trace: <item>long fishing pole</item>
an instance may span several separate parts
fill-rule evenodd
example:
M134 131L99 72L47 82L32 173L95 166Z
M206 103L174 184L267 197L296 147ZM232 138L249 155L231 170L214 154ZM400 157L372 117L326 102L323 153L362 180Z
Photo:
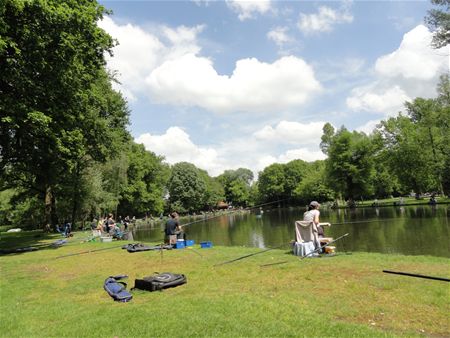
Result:
M69 254L55 257L55 259L63 258L68 257L75 256L79 255L84 254L101 251L108 250L124 246L122 245L118 246L116 246L105 248L98 249L92 250L83 251L83 252Z
M336 239L329 242L324 245L323 245L307 254L301 257L300 259L303 259L317 252L318 252L330 244L331 244L339 240L344 237L345 237L350 234L348 233L345 234L337 238Z
M436 277L423 275L419 274L415 274L403 272L399 272L387 270L383 270L384 273L387 273L401 275L413 277L423 278L428 279L436 280L450 282L450 279L445 278L441 277Z
M222 263L216 264L213 266L219 266L227 264L240 260L253 256L259 254L272 250L277 249L287 244L285 243L283 243L283 244L276 247L270 248L254 253L239 257L235 259L227 261Z
M394 219L398 220L403 218L387 218L385 219L378 219L363 221L356 221L348 222L332 223L334 225L341 225L346 224L361 223L378 222L389 220L393 220Z

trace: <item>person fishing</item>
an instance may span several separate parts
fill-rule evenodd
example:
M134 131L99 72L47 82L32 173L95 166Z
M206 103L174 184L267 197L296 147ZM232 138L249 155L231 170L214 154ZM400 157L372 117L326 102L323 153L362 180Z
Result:
M294 248L294 253L303 256L314 250L321 247L320 238L324 238L324 232L322 226L331 226L331 223L320 223L320 210L319 212L320 204L316 201L311 201L308 207L308 210L304 213L302 221L295 221L296 239L297 244Z
M185 239L185 235L180 224L179 223L178 219L179 217L177 212L172 212L169 219L166 223L164 233L165 231L165 242L169 244L173 244L174 239ZM175 238L173 237L171 236L175 236Z
M305 212L303 217L303 221L310 222L312 222L315 226L317 230L317 233L319 238L323 238L324 236L324 231L323 226L331 226L331 224L327 222L325 223L320 223L320 210L319 212L320 204L316 201L311 201L308 207L308 211Z

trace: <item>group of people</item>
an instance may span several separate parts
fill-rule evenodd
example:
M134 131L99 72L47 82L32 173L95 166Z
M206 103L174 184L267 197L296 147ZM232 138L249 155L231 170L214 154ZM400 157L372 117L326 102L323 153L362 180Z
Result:
M129 225L131 221L128 215L122 220L121 216L119 216L119 220L120 221L116 222L111 212L107 217L100 217L100 220L93 219L91 226L91 229L94 237L101 236L104 234L108 234L113 236L122 231L121 227L123 224L123 230L127 230Z
M303 216L303 220L295 222L296 240L294 247L294 253L303 256L321 248L321 241L327 241L324 234L323 226L331 226L329 222L323 223L320 222L320 205L316 200L309 203L308 209Z

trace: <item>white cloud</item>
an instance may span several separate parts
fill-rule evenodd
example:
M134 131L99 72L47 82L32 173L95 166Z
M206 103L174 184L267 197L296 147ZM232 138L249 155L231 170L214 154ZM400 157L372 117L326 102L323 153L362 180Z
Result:
M231 76L219 75L214 68L210 59L192 54L187 54L179 58L165 62L154 70L146 80L154 99L161 103L198 106L211 111L225 113L237 111L256 112L261 112L281 110L299 106L305 103L307 99L321 90L321 85L315 78L313 69L303 60L293 56L280 58L272 64L261 62L254 58L238 60Z
M287 34L288 28L286 27L277 27L267 33L267 38L270 40L274 41L278 46L282 46L287 43L288 43L294 40Z
M317 135L311 136L318 139L315 143L309 139L292 135L286 139L282 132L286 130L296 130L295 122L283 122L274 129L276 135L263 138L254 136L259 132L251 133L246 137L228 139L226 143L217 145L214 149L208 146L197 145L192 142L188 133L178 127L170 127L163 135L154 135L147 133L141 135L134 140L138 143L143 143L146 149L166 158L166 162L170 164L186 161L194 164L198 167L207 171L212 176L219 175L228 169L247 168L253 171L255 175L269 165L275 163L286 163L295 159L301 159L307 161L312 161L325 158L325 155L318 150L318 145L320 141L322 122L320 128L314 124L308 124L315 130ZM297 148L284 150L281 155L273 155L274 149L285 144L292 145L295 141ZM309 125L304 125L301 129L305 128Z
M375 129L378 124L379 124L381 120L371 120L365 123L365 124L358 127L355 130L366 133L368 135L372 133Z
M442 68L442 56L430 47L432 36L428 29L424 25L420 25L415 28L404 35L403 39L398 49L392 53L381 57L376 61L375 68L376 72L381 76L390 78L399 76L406 79L421 80L429 80L434 78Z
M292 56L283 57L271 63L262 62L254 58L242 59L237 61L232 75L218 75L211 59L198 55L201 50L197 41L198 36L206 26L201 25L190 27L181 26L176 28L161 26L154 28L155 32L151 33L131 24L119 25L107 17L98 24L119 41L119 45L113 49L115 57L107 59L109 68L118 71L121 91L130 99L145 94L153 98L154 102L175 105L200 107L213 112L225 113L234 112L263 112L289 109L300 106L322 89L315 77L313 68L302 59Z
M356 88L352 90L351 95L346 101L348 107L355 111L367 111L384 112L388 115L396 115L401 109L405 101L411 101L411 98L399 86L383 89L376 85L368 88L362 87Z
M274 129L272 126L265 126L261 129L255 132L254 135L258 141L272 142L277 141L278 143L301 144L312 144L316 145L320 143L322 133L322 129L325 123L321 121L304 124L298 122L280 121Z
M271 0L226 0L227 6L232 10L238 14L238 18L242 21L253 18L255 14L264 14L271 9Z
M345 6L339 10L335 10L329 7L325 6L320 6L317 14L306 14L300 13L299 21L297 25L300 30L305 34L309 34L317 32L328 32L333 30L336 24L347 23L351 23L353 20L353 16L349 12L348 8Z
M218 156L217 151L209 147L203 147L195 145L191 140L189 135L185 131L178 127L171 127L162 135L151 135L149 132L141 135L135 139L136 142L144 144L145 148L159 155L163 155L169 164L173 164L184 161L192 163L199 167L215 174L224 168L222 168L217 166Z
M440 74L448 72L449 52L448 46L438 50L430 48L432 33L424 25L419 25L404 35L403 39L398 49L391 53L380 57L375 63L375 78L372 82L360 87L354 88L346 101L349 108L353 110L359 110L371 112L382 113L386 116L396 115L403 107L405 101L410 101L417 97L433 97L437 94L435 90Z
M98 22L98 25L110 34L114 38L119 41L119 45L113 48L114 57L107 57L108 67L118 72L118 80L122 83L121 88L125 95L130 99L134 99L134 94L142 90L145 86L144 75L150 72L160 61L161 56L165 53L165 47L157 37L146 32L139 27L129 24L119 26L110 17L104 17L103 20Z

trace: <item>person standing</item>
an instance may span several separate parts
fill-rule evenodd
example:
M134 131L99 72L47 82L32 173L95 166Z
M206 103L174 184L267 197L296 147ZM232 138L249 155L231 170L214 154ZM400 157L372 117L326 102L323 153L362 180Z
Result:
M180 226L178 220L178 215L175 211L170 214L170 217L166 223L164 232L165 234L165 242L169 244L175 244L177 232L179 231Z

